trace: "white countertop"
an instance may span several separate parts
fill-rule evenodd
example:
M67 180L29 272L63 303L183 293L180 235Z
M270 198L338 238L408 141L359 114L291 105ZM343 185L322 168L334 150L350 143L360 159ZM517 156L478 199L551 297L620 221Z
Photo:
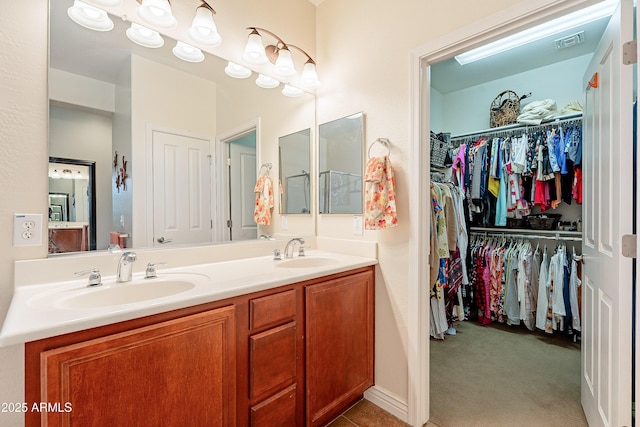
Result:
M60 303L70 297L101 290L109 286L136 286L142 278L142 273L134 274L132 283L115 284L115 278L102 276L104 286L88 288L86 277L70 281L21 286L16 286L9 310L0 333L0 346L8 346L155 314L246 294L376 264L377 259L316 250L307 251L307 258L330 258L329 265L314 267L293 268L277 267L282 261L274 261L271 256L258 257L172 268L157 267L158 281L184 277L196 284L193 288L173 295L132 303L92 307L66 307Z

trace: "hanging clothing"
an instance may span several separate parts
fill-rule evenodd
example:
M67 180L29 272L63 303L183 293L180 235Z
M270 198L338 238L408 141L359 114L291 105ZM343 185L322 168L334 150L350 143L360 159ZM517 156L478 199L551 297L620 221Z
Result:
M258 178L258 179L254 188L255 198L254 219L257 224L262 225L271 225L271 211L274 206L273 184L271 178L266 175Z
M549 292L547 251L545 247L542 258L542 261L539 268L539 280L537 304L536 315L536 328L545 331L546 327L546 320L549 303Z
M365 196L364 225L366 230L373 230L390 228L397 225L396 196L394 171L388 155L380 157L373 157L369 159L366 165L365 180Z

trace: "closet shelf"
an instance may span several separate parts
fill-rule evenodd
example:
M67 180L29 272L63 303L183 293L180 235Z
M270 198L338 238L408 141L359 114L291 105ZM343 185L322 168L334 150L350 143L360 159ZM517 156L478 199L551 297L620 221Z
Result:
M582 113L574 113L555 117L542 121L540 125L518 123L471 132L454 135L451 136L451 140L459 139L486 134L496 134L501 132L533 128L550 125L559 124L568 121L582 119Z
M504 233L511 234L534 235L548 236L552 237L554 236L558 239L563 237L582 238L582 232L576 231L552 230L521 229L514 229L495 227L475 227L473 226L469 228L471 232L488 233Z

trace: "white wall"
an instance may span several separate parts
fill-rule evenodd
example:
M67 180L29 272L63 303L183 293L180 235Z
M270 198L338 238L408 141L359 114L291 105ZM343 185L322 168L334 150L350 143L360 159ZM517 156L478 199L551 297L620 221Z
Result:
M583 74L593 55L589 54L486 83L476 86L443 95L441 116L443 120L438 128L432 127L435 132L449 132L453 135L481 130L489 128L489 108L494 98L503 91L509 89L521 96L532 92L532 97L524 99L521 104L521 108L531 102L550 98L556 101L558 112L569 102L578 101L582 103L583 95ZM432 118L435 113L432 109Z
M50 108L49 131L49 156L78 160L95 161L96 187L96 241L97 249L106 249L109 242L109 231L111 231L111 217L110 213L112 209L111 186L112 156L112 116L80 108L72 108L52 104Z

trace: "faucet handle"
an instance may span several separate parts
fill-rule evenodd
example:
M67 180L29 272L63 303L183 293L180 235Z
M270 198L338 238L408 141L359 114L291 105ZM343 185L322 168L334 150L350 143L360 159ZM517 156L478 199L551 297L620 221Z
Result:
M97 286L101 286L102 284L100 271L96 268L93 268L73 273L78 276L83 276L88 274L89 275L88 282L88 287Z
M164 265L167 263L163 262L149 262L146 267L145 275L145 279L150 279L155 278L157 277L156 266L159 265Z
M273 252L273 260L281 260L282 258L280 249L274 249Z
M300 245L299 250L298 256L301 257L305 256L305 249L309 247Z

